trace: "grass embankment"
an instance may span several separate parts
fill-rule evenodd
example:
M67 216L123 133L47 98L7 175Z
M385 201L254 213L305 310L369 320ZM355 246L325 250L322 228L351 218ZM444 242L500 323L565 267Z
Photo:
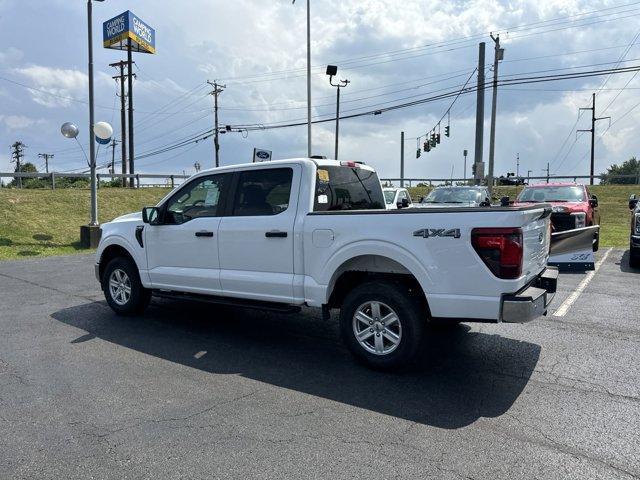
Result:
M0 189L0 260L64 254L87 251L80 248L79 241L80 225L89 223L90 202L89 191L85 189L60 189L56 190L18 189ZM146 188L133 190L117 188L103 188L98 191L99 222L105 222L123 214L139 210L144 206L153 205L169 191L163 188Z
M7 259L66 254L85 251L79 247L79 227L89 221L89 192L85 189L36 190L0 189L0 260ZM596 186L591 189L599 198L602 221L601 246L624 247L628 246L629 224L628 197L633 193L640 193L640 186ZM169 191L163 188L126 189L114 188L102 188L98 194L100 222L106 222L120 215L139 210L144 206L153 205ZM513 200L517 193L515 187L497 187L495 193L496 200L507 194ZM415 200L429 192L429 188L416 187L408 189Z
M589 188L598 198L601 217L601 236L600 245L606 247L618 247L623 248L628 247L630 230L630 215L628 207L629 196L634 193L640 194L640 185L616 185L614 186L594 186ZM493 194L496 201L503 196L509 196L513 201L523 187L496 187ZM413 187L409 189L414 202L430 191L430 187Z

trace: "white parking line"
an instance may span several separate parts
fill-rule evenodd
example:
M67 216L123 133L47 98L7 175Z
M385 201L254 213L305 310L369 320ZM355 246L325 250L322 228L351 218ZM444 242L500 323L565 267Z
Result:
M594 270L589 272L576 289L560 306L554 313L553 315L557 317L564 317L568 311L589 284L601 266L606 260L612 249L610 247L604 254L600 261L595 263Z

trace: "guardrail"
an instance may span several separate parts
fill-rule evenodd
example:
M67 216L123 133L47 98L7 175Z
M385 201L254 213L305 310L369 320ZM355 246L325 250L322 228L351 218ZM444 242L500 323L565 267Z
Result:
M135 180L136 188L151 186L156 186L159 184L141 184L141 180L148 179L163 179L167 182L167 186L174 188L177 180L183 180L189 178L189 175L175 174L141 174L97 174L98 188L100 188L100 181L107 179L109 180L124 179L131 179ZM51 189L56 189L56 179L64 178L81 179L90 179L91 175L87 173L51 172L49 173L21 172L0 172L0 180L4 178L17 179L42 179L49 180Z
M544 176L498 177L494 177L494 185L499 186L500 179L507 179L511 180L520 179L528 182L532 180L545 180L548 182L551 180L571 180L575 182L579 179L583 179L590 180L591 178L599 180L606 178L607 180L616 179L632 178L635 179L635 184L640 184L640 174L627 174L623 175L595 175L592 177L589 175L556 175ZM413 183L427 183L429 184L447 182L445 183L462 182L473 182L474 178L403 178L380 178L381 182L399 183L403 182L411 187ZM482 184L486 184L486 180Z

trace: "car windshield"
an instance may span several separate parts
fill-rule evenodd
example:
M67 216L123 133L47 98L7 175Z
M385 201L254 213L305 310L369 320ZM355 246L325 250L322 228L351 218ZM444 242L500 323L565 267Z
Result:
M422 201L422 203L481 203L484 199L485 194L482 189L467 188L437 188L429 193Z
M390 204L393 203L396 193L396 191L394 190L385 190L384 193L385 200L386 204Z
M537 187L525 188L520 194L518 198L518 202L580 202L585 200L584 188L580 186L546 186L544 187Z

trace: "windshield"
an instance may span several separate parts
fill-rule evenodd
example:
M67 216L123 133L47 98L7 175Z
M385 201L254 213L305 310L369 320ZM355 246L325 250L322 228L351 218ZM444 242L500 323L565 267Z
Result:
M486 194L482 189L466 188L437 188L429 193L423 200L422 203L479 203L485 200Z
M390 190L386 190L382 193L384 193L385 201L388 205L389 204L393 203L396 193L396 191L394 190L388 191Z
M580 202L585 200L584 188L580 186L549 186L547 187L525 188L518 197L518 202Z
M380 182L376 173L367 169L339 166L320 166L317 171L316 184L316 191L313 211L347 210L378 209L385 209L385 202Z

